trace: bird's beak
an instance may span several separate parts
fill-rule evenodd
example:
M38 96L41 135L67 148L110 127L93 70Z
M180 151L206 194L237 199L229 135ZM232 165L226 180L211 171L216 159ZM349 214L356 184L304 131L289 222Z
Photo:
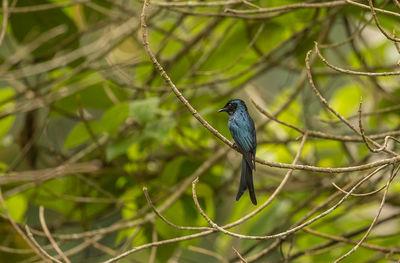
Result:
M222 108L217 111L219 112L225 112L223 111L227 112L228 110L228 108Z

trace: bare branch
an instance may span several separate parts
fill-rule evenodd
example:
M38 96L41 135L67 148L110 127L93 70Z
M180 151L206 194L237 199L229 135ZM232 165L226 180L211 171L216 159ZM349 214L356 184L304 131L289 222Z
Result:
M40 206L39 211L40 222L43 230L52 245L57 252L66 263L70 263L71 262L68 258L63 252L55 241L50 232L47 226L44 215L44 210L43 206Z
M365 241L372 229L375 225L378 219L386 200L386 196L391 182L396 175L400 167L400 166L396 166L398 167L391 173L385 186L385 190L382 199L378 210L374 218L367 231L357 244L348 252L342 256L338 258L335 262L336 263L341 261L356 251L361 244Z
M234 252L240 259L243 263L247 263L248 261L245 260L247 259L244 259L238 251L233 247L231 248L235 251Z

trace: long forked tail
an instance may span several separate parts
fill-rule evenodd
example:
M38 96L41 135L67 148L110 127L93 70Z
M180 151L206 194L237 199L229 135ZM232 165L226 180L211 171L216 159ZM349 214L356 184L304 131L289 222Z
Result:
M238 201L245 191L247 188L249 191L250 199L254 205L257 205L257 202L253 184L252 168L249 166L244 157L242 159L242 167L241 174L240 183L238 191L236 198L236 201Z

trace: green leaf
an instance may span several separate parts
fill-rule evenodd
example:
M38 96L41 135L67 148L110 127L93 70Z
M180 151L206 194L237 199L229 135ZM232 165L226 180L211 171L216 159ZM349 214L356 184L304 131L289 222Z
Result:
M0 139L7 133L12 126L14 122L15 118L15 115L11 115L0 120ZM14 95L14 91L10 88L0 89L0 95L1 101L5 101L12 97ZM14 102L9 102L7 103L6 103L0 107L0 111L14 104L12 103Z
M8 164L5 163L0 161L0 173L6 173L9 168L7 167L9 167Z
M123 138L109 144L106 149L106 157L107 161L110 161L126 153L127 150L130 146L131 145L136 142L141 138L139 137L132 137L128 138Z
M104 113L101 122L102 128L103 126L104 131L108 131L108 133L112 136L116 136L119 130L121 124L123 124L128 117L129 115L129 105L126 103L121 103L112 107Z
M90 138L90 134L85 124L83 123L79 123L71 130L66 139L64 143L64 148L71 148L79 145L85 142ZM101 128L100 123L98 122L88 122L89 127L90 127L94 134L95 136Z
M179 158L174 158L172 161L168 162L160 176L159 179L163 184L164 185L172 185L177 182L176 181L180 172L182 164L183 164L186 159L186 157L177 157Z
M76 112L79 106L83 106L84 108L99 109L103 110L113 106L114 104L105 91L105 85L108 85L109 90L113 93L118 100L122 101L126 100L126 94L117 87L103 78L101 74L91 71L93 72L85 72L76 75L54 87L53 90L58 90L66 87L75 89L77 91L70 95L57 100L55 106L67 112L72 113ZM78 103L76 97L78 93L81 98L81 103ZM57 74L53 74L52 78L57 78ZM60 72L64 74L68 72ZM60 73L58 69L56 72Z
M87 122L90 128L93 133L93 135L97 135L103 132L107 132L110 136L116 136L119 130L121 124L125 122L129 114L129 107L127 103L122 103L113 106L104 113L101 121L93 121ZM78 123L72 130L68 135L64 143L64 148L69 148L77 146L85 142L90 138L90 134L87 127L84 123Z
M73 195L80 191L76 186L75 177L66 176L57 180L51 180L47 181L43 184L46 188L40 188L30 189L28 192L29 196L37 196L37 198L30 199L30 202L33 202L33 205L38 206L42 205L49 209L56 211L62 214L71 216L71 214L77 202L69 200L61 200L56 198L53 194L49 193L48 189L56 193L60 194L64 194ZM29 218L29 215L26 216Z
M130 108L131 114L135 117L142 123L146 122L154 118L155 115L158 109L159 98L155 97L154 97L142 100L137 100L129 104Z
M221 34L226 34L225 38L206 61L201 68L203 70L214 70L221 69L230 65L234 62L237 58L245 49L247 45L247 29L244 22L237 22L230 31L226 31L228 23L218 28L222 30ZM254 51L250 49L249 53L254 53Z
M122 210L122 217L126 219L130 218L136 215L136 210L138 209L137 204L136 202L132 202L132 200L143 194L143 193L140 188L136 187L135 187L128 189L120 198L121 200L126 202L126 204Z
M27 200L24 196L24 195L19 194L11 197L5 200L5 203L8 211L13 219L18 222L22 222L23 219L28 206Z
M361 93L362 88L357 85L353 84L349 84L349 85L344 86L339 89L335 92L333 96L330 100L330 105L343 116L346 116L357 113L358 107L359 107L360 97L362 97L362 91Z
M171 118L163 118L156 120L152 121L148 124L143 132L143 136L147 138L151 138L155 139L160 142L163 142L168 138L169 132L176 124L175 120Z

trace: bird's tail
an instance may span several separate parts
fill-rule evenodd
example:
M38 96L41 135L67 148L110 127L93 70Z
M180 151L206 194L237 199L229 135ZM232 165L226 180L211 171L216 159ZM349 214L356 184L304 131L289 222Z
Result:
M244 157L242 159L242 167L240 183L237 195L236 197L236 201L238 201L245 191L247 188L249 191L250 199L254 205L257 205L257 202L253 184L253 181L252 168L249 166Z

